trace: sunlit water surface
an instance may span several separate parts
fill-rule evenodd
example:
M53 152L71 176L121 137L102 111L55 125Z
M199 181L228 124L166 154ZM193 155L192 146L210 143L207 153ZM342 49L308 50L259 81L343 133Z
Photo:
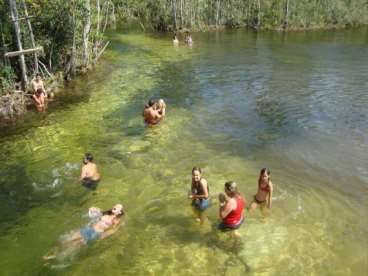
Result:
M365 275L367 271L368 103L368 53L367 30L356 31L289 33L234 31L194 34L194 47L173 47L169 36L118 32L111 35L112 43L99 65L94 71L70 84L56 103L52 103L47 114L31 114L25 122L2 130L0 140L0 275L245 275ZM240 239L216 231L218 221L217 196L226 180L235 180L249 204L256 191L259 168L269 166L275 188L272 212L246 214L246 221L239 231ZM117 202L123 202L127 213L123 225L116 234L55 262L44 262L41 257L55 246L62 235L87 223L86 213L89 206L109 207ZM212 206L205 213L208 219L202 224L197 222L187 198L192 166L200 166L210 186ZM103 176L97 190L93 193L81 186L78 180L82 154L92 152ZM144 103L151 97L165 99L168 106L166 120L154 128L147 128L142 121L141 114Z

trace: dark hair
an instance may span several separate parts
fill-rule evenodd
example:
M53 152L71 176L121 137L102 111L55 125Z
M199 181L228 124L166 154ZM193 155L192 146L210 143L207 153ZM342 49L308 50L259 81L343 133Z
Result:
M39 87L36 91L37 94L39 94L43 93L43 90L40 88Z
M41 74L40 73L36 73L35 76L37 77L41 77Z
M150 107L154 105L155 103L151 98L148 102L148 106Z
M237 184L233 181L229 181L225 183L225 192L232 197L235 197L233 196L240 194L238 193Z
M85 159L91 162L93 161L93 155L90 153L86 153L85 155Z
M262 175L265 173L267 173L268 177L271 173L269 168L262 168L260 171L260 173L258 181L258 185L260 185Z
M102 214L103 215L113 215L112 209L108 209L110 210L103 211ZM122 209L120 214L116 216L119 218L124 215L125 215L125 213L123 209Z
M199 173L203 173L202 172L200 167L193 167L192 170L192 175L194 171L198 171Z

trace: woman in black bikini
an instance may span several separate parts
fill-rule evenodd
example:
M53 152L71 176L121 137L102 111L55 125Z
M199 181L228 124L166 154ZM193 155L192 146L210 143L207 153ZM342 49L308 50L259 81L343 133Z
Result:
M266 203L269 210L271 207L272 203L272 199L273 187L272 182L270 178L270 170L267 168L262 168L260 172L259 178L258 181L258 190L256 195L254 195L254 199L249 208L249 212L250 211L254 210L259 204L262 208Z

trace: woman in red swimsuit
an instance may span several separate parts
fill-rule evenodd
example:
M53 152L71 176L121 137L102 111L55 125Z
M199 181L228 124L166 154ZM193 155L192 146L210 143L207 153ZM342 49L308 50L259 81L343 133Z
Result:
M245 206L245 201L238 191L236 183L231 181L225 183L225 188L226 200L220 200L220 204L219 215L222 220L219 226L219 230L227 230L236 229L240 227L243 222L244 218L243 214L243 210Z
M249 212L250 211L254 210L259 204L262 208L266 203L268 208L271 208L272 203L272 199L273 187L272 182L270 178L270 170L267 168L262 168L260 172L259 178L258 181L258 189L257 193L254 197L254 199L249 208Z

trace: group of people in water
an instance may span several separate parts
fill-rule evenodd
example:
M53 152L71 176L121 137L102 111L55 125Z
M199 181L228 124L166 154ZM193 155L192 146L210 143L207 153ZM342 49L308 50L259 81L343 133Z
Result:
M193 44L193 40L191 35L190 33L186 33L184 40L185 43L190 46ZM175 33L172 40L174 45L179 45L179 40L177 34Z
M224 193L220 193L218 196L219 204L219 216L222 221L217 228L224 230L238 229L242 224L244 220L244 209L246 206L245 200L238 190L237 185L234 181L229 181L224 184ZM203 211L209 207L209 186L207 181L202 176L202 170L198 167L194 167L192 170L192 177L191 192L189 197L192 201L192 205L199 211ZM262 168L259 175L257 192L254 197L248 209L250 212L258 206L271 208L272 202L273 185L270 176L270 170L267 168Z
M125 214L122 204L118 203L113 206L112 209L102 212L99 208L93 207L89 208L88 214L90 221L87 225L64 236L61 243L44 256L45 260L60 258L64 258L69 254L82 246L90 243L95 240L104 238L116 232L120 225L122 216ZM239 228L244 221L246 204L244 197L239 193L237 184L233 181L229 181L224 184L224 192L219 193L218 197L219 207L219 217L221 221L217 227L222 231L235 230ZM210 206L210 196L209 185L205 178L202 177L202 170L198 167L194 167L191 173L192 179L190 192L188 196L195 210L202 213ZM259 175L258 181L257 192L248 208L249 212L259 206L262 208L266 207L271 209L272 201L273 186L270 177L270 170L267 168L262 168ZM90 189L95 190L101 177L96 164L94 162L94 156L90 153L86 153L83 158L83 165L81 169L80 178L82 185ZM164 101L161 99L156 102L151 100L145 105L143 113L144 121L150 125L155 125L165 116L166 106Z

